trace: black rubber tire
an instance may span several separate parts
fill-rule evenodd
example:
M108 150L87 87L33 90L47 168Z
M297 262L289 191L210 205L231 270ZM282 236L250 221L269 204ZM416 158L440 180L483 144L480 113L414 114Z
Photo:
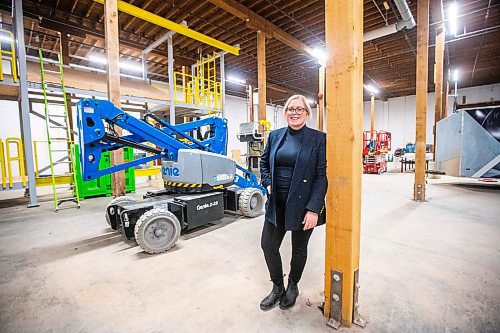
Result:
M137 220L134 231L135 239L138 245L146 252L152 254L162 253L172 248L179 238L181 230L181 225L176 216L165 208L155 208L146 212ZM162 239L165 234L157 236L154 234L156 230L155 225L162 224L161 230L167 232L166 238Z
M106 207L105 213L105 217L108 224L112 229L112 227L110 217L108 212L108 208L111 206L118 204L125 203L131 203L136 202L136 199L132 198L134 197L126 196L120 196L111 200Z
M264 206L264 201L262 193L259 189L255 188L247 188L242 191L239 198L239 208L242 215L248 217L255 217L261 214Z

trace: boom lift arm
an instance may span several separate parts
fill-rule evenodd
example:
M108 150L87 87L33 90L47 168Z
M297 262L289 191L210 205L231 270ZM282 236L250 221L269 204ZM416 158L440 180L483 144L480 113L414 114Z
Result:
M159 158L176 161L180 150L189 149L197 149L220 155L226 155L227 137L227 120L215 117L208 118L178 125L172 125L151 114L147 114L143 119L137 119L118 108L111 101L90 99L81 99L77 106L77 119L79 132L82 173L83 180L90 180ZM101 170L99 168L101 153L118 149L124 146L129 146L155 154L146 157ZM234 184L244 188L258 188L264 194L264 189L259 185L257 177L251 172L236 164L236 168L242 172L244 176L234 175ZM207 125L211 127L204 140L198 140L186 133L194 132ZM106 128L105 124L119 126L132 134L119 137L110 125ZM160 128L148 122L148 118L153 119L163 127ZM150 142L160 148L154 148L144 143Z

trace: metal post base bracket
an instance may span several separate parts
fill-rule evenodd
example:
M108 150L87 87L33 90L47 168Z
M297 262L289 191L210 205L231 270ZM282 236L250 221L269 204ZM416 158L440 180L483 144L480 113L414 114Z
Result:
M342 272L331 270L331 294L330 317L326 325L333 328L337 330L340 328L342 320L342 280L343 276ZM361 327L365 327L367 322L359 313L359 301L358 301L360 285L359 282L359 268L354 272L353 315L353 323Z
M331 327L337 330L341 326L342 310L342 272L331 270L331 291L330 298L331 296L330 307L330 318L326 324Z
M365 326L367 322L359 313L359 291L360 287L359 280L359 269L355 269L357 270L354 273L354 300L353 319L353 323L361 327L365 327Z

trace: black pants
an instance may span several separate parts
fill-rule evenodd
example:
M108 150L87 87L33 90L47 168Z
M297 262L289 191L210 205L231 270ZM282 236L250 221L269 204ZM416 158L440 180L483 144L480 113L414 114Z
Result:
M279 250L284 237L286 233L285 226L285 210L287 193L278 193L276 200L276 217L277 227L271 223L264 221L264 225L262 233L261 244L270 275L272 281L279 284L283 282L283 272L281 256ZM305 231L301 229L292 231L292 253L289 278L296 283L298 283L302 275L307 259L307 248L310 237L312 233L313 229L309 229Z

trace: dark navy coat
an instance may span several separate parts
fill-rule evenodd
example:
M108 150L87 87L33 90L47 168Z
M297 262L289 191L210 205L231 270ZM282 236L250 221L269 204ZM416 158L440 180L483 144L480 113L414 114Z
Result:
M327 190L326 165L326 134L316 130L306 127L293 173L291 184L285 210L285 230L299 230L303 229L302 222L307 211L317 212L319 216L318 225L325 224L325 198ZM273 178L276 152L282 140L286 137L287 127L270 132L267 144L263 153L260 164L261 178L262 185L266 188L271 184L271 192L268 197L266 205L265 221L276 225L275 194L275 187L273 183Z

